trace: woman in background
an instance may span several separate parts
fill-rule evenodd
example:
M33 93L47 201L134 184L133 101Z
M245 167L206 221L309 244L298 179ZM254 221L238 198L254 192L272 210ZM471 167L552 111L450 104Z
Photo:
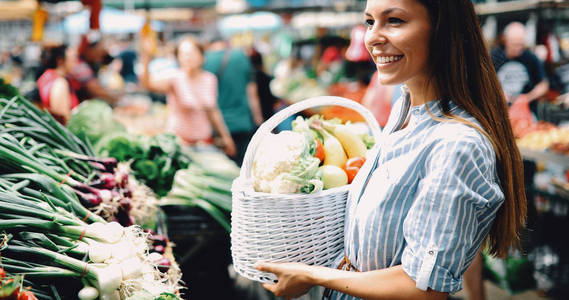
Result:
M37 84L42 106L48 110L60 123L65 124L70 117L72 109L79 104L75 91L67 78L71 73L77 62L78 57L76 49L65 45L50 47L45 50L44 67L46 69L38 79Z
M151 78L149 71L150 56L147 50L141 56L143 66L142 75L140 81L144 87L156 93L166 94L169 114L166 127L167 131L174 133L188 146L208 146L213 145L213 128L220 135L224 152L230 156L234 156L236 152L235 144L226 126L217 104L217 80L215 75L202 69L204 49L193 37L188 37L181 40L176 50L176 55L179 65L178 69L166 72L159 78Z

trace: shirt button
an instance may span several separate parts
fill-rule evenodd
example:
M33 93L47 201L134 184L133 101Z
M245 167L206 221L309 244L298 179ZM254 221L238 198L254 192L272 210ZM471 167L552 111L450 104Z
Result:
M434 251L430 250L432 251L428 251L428 254L432 256L433 254L434 256Z

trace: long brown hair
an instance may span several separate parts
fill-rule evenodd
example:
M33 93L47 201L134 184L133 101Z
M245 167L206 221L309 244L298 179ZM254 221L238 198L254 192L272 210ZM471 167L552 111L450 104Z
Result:
M431 19L432 29L430 48L429 66L431 82L440 97L442 109L446 118L473 126L490 139L496 153L498 174L505 199L498 213L486 240L490 253L502 257L506 256L512 247L518 248L520 244L520 233L525 224L526 212L526 202L522 161L508 117L508 107L485 43L475 11L471 0L417 0L427 8ZM454 103L468 112L479 122L482 128L451 114L448 103L451 99Z

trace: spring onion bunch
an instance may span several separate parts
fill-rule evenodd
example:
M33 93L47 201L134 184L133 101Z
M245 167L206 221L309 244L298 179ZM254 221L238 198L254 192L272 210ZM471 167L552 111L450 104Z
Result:
M55 196L62 191L29 192L38 190L30 188L41 184L37 178L32 178L21 181L17 184L10 184L14 177L1 177L0 182L0 266L10 274L25 274L25 278L31 281L58 278L68 278L82 281L86 287L80 291L76 298L84 299L126 299L143 290L157 299L163 293L176 293L179 289L180 271L175 267L170 267L167 272L162 272L159 265L164 257L157 253L149 253L150 235L137 226L124 227L116 222L107 223L103 220L87 223L88 215L82 219L76 215L73 203ZM47 183L51 180L44 176Z
M92 156L94 155L91 145L87 144L73 134L66 128L55 120L51 115L42 111L33 104L20 96L16 96L11 99L0 99L0 132L5 133L9 133L17 138L30 137L40 142L48 144L51 148L56 149L69 150L83 155Z
M239 168L222 154L210 153L187 152L193 162L191 166L187 169L177 171L174 180L172 190L164 197L160 201L160 205L165 206L171 206L175 205L200 207L229 232L231 228L229 220L229 214L231 211L231 190L232 182L239 174Z
M55 120L47 113L43 112L26 100L20 97L15 97L9 100L0 98L0 163L3 167L0 173L32 173L45 175L59 183L68 186L80 200L82 205L101 215L108 220L115 220L125 226L151 223L157 211L157 201L151 190L135 181L127 164L119 164L115 158L102 158L94 157L92 147L88 142L84 142Z

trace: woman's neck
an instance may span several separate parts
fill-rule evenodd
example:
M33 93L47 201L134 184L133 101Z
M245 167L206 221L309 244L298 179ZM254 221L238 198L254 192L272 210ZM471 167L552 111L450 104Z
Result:
M187 69L189 70L184 70L188 77L191 78L197 78L201 73L201 69Z
M425 86L424 82L419 84L406 84L409 89L410 97L412 106L417 106L422 105L435 100L439 98L435 90L432 85Z
M66 72L64 68L65 67L57 67L55 70L56 74L60 75L58 76L62 76L65 77L66 76Z

